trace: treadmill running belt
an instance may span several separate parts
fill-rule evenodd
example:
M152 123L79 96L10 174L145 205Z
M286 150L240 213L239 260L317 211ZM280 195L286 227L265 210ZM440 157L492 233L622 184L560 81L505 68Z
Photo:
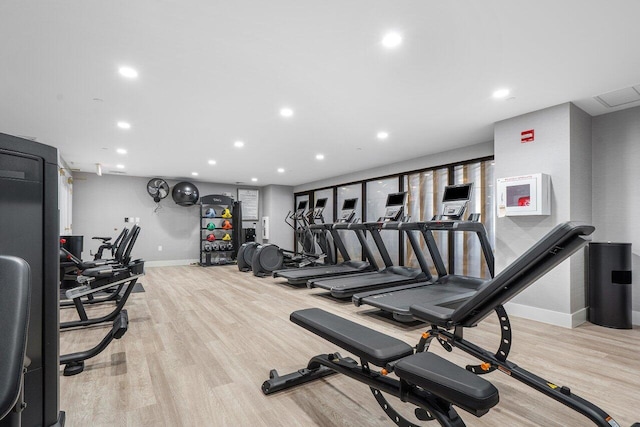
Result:
M334 280L330 279L322 280L317 280L313 282L313 287L323 288L331 291L332 296L338 298L348 298L359 292L385 288L404 283L411 283L416 281L416 279L409 277L389 272L376 272L371 274L340 278L340 280Z

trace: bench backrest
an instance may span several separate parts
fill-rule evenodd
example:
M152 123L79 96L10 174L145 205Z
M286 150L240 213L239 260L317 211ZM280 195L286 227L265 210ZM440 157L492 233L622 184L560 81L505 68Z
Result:
M127 237L129 240L121 260L122 265L128 265L131 260L131 254L133 247L135 244L141 229L137 224L131 230ZM123 241L123 244L120 246L125 246Z
M532 284L538 279L585 245L588 241L588 237L595 229L592 225L571 222L567 222L558 225L533 246L519 257L494 278L479 288L476 294L457 307L451 315L451 320L455 325L468 326L474 326L492 312L497 306L505 303Z

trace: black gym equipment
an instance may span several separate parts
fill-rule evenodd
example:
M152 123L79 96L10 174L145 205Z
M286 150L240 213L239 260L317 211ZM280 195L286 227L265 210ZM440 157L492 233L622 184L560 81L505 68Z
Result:
M64 366L63 375L68 376L76 375L83 372L85 366L84 361L94 357L106 349L113 339L120 339L126 332L128 328L128 315L126 310L122 310L114 318L112 327L108 334L94 347L88 350L64 355L60 355L60 365Z
M92 237L92 239L103 241L92 261L85 262L80 259L82 250L82 236L61 236L60 241L61 245L60 256L60 285L61 289L67 289L75 286L77 276L80 270L93 267L107 263L118 262L118 249L125 240L130 230L125 227L117 237L115 241L110 242L111 237ZM104 258L104 251L107 250L111 252L111 259Z
M26 369L31 361L26 357L31 289L31 275L29 265L21 258L0 255L0 328L1 332L0 337L0 389L0 425L21 426L22 413L26 406L23 383Z
M306 284L308 280L317 278L333 276L355 274L363 272L377 270L378 268L371 250L367 242L362 228L357 225L354 220L355 214L355 209L358 198L344 200L338 221L333 224L315 224L310 226L310 228L321 227L330 233L337 249L344 261L341 263L333 265L324 265L318 266L284 270L277 270L273 271L273 277L281 277L287 279L288 283L295 285ZM351 259L339 234L339 230L352 230L354 231L363 250L366 261L355 261Z
M186 207L194 205L198 202L199 197L199 193L197 187L193 184L189 182L184 181L176 184L173 188L172 193L172 197L175 203L181 206L185 206Z
M306 267L312 265L320 264L324 265L326 261L334 261L333 255L327 258L327 254L333 251L333 242L327 235L327 230L323 227L315 231L311 231L311 227L316 224L324 224L323 212L328 199L324 198L317 201L313 211L305 213L308 201L301 201L294 212L289 212L284 220L294 231L296 239L303 249L302 253L284 250L276 245L268 243L257 246L250 264L255 276L264 277L272 274L275 270ZM319 251L315 250L318 244Z
M24 259L31 267L31 295L28 338L26 355L31 361L24 376L24 392L26 407L22 413L22 426L64 426L64 413L59 411L59 273L58 158L56 149L36 142L0 133L0 205L2 209L2 220L0 224L0 254L14 256ZM6 426L5 420L1 420L0 426ZM3 346L0 352L6 351Z
M494 277L494 257L484 225L476 221L448 220L418 222L405 225L420 229L438 275L436 279L432 279L409 284L382 289L359 292L352 296L353 303L357 306L364 305L371 305L383 311L391 313L396 321L409 322L416 320L410 310L410 305L419 304L423 301L429 302L433 298L434 292L441 296L448 291L455 300L461 292L474 292L485 283L487 279L448 273L432 232L444 232L450 234L461 232L472 232L478 237L489 275ZM435 288L431 285L439 285Z
M433 292L443 293L442 288L430 288L431 284L446 285L447 292L457 295L461 292L471 292L477 290L486 280L480 278L454 274L453 251L454 247L450 245L449 252L450 268L447 272L444 261L436 243L433 232L444 232L451 235L457 232L473 232L478 238L490 276L494 277L494 257L485 228L479 221L479 215L475 214L470 215L471 220L464 221L460 219L465 212L471 195L472 184L463 184L445 187L443 203L442 215L436 215L437 220L419 222L415 223L401 224L400 228L420 230L438 275L437 279L430 278L419 282L376 290L372 288L368 291L364 289L351 297L355 305L368 304L392 314L395 320L406 322L415 321L410 312L410 306L425 301L429 302L433 297ZM414 245L414 251L419 262L418 251Z
M338 298L347 298L358 292L391 287L392 286L430 280L431 276L427 262L422 253L418 239L412 232L418 229L411 223L398 223L403 211L407 193L394 193L387 196L385 216L380 217L378 221L354 225L360 227L370 233L381 256L385 265L384 269L374 272L367 272L340 277L317 278L308 280L307 284L308 288L320 288L329 290L332 296ZM401 230L405 232L421 268L414 268L403 266L394 266L380 233L381 229L396 231Z
M62 260L65 260L64 265L70 265L74 268L66 268L72 271L72 274L66 274L65 289L72 289L78 287L78 277L85 271L100 266L120 266L124 263L128 263L131 257L131 252L137 238L137 234L138 226L134 226L131 230L131 234L128 233L124 240L120 244L115 254L115 258L111 260L97 260L85 262L77 258L62 247L60 248L61 260L61 265L63 264ZM94 298L93 293L88 294L83 301L84 304L94 304L112 301L118 302L120 299L120 293L122 286L115 289L109 289L107 297ZM71 307L75 306L74 302L70 300L64 300L59 303L61 308ZM61 295L61 299L66 298Z
M60 328L64 329L87 326L107 322L114 322L126 303L138 279L144 275L144 260L131 261L131 252L140 231L140 227L135 225L127 237L129 241L120 264L107 264L83 270L77 280L79 286L66 291L66 298L71 300L79 316L79 320L64 322L60 323ZM96 302L115 299L117 294L117 305L109 314L96 318L89 318L84 307L86 302L82 299L113 288L117 289L102 300Z
M243 228L242 233L242 238L241 243L250 242L255 242L256 238L256 229L254 228Z
M167 197L169 193L169 186L165 180L158 178L153 178L147 182L147 193L153 198L154 202L159 203L163 199Z
M370 386L378 402L398 425L407 426L412 424L396 412L380 393L385 392L422 408L415 413L419 420L435 419L443 426L465 426L464 422L454 410L454 406L481 417L499 402L497 391L491 384L477 376L498 370L527 385L586 417L596 425L603 427L619 426L611 416L592 403L572 393L569 387L555 384L532 373L507 360L512 341L511 325L503 305L584 246L595 229L590 225L567 222L557 226L495 277L487 281L474 292L460 291L457 298L453 298L446 285L431 287L443 289L443 295L434 294L431 302L410 306L411 313L418 319L431 325L431 329L424 333L415 349L406 343L318 309L301 310L291 314L292 321L361 358L361 365L336 353L319 355L311 359L306 368L281 377L274 369L261 389L267 394L313 380L335 372L343 373ZM464 329L476 326L494 311L498 314L500 330L500 342L497 353L490 352L464 339ZM448 351L458 348L483 362L478 365L470 365L463 369L427 351L434 338ZM399 377L399 381L385 376L392 371ZM381 372L372 370L369 363L384 368Z
M200 246L199 265L206 266L226 265L232 263L237 259L238 249L241 244L242 222L242 203L229 196L213 194L200 197L200 212L201 230L199 234ZM224 214L226 219L221 219Z
M257 242L248 242L241 245L238 252L237 259L237 264L240 271L247 272L252 270L252 265L251 263L256 250L259 245Z
M79 374L84 370L84 362L106 349L113 339L120 339L128 330L128 315L124 307L137 282L138 278L144 275L144 260L131 261L131 252L140 231L140 227L135 225L123 243L126 248L121 258L121 264L108 264L92 268L85 269L77 279L79 286L66 291L66 296L75 307L81 320L60 323L60 328L64 329L89 326L112 321L112 328L97 345L89 350L77 352L60 356L60 364L65 366L63 373L67 376ZM116 306L110 313L98 318L88 318L84 305L88 303L93 303L116 301ZM95 294L107 291L111 291L106 297L94 298Z
M338 353L321 354L312 358L306 367L290 374L280 376L276 370L271 370L269 379L262 384L262 391L266 395L336 373L344 374L369 386L378 403L396 424L404 427L417 424L407 420L392 407L382 392L417 406L415 413L419 420L437 420L440 425L454 427L465 425L452 405L454 405L480 418L499 402L498 390L489 382L458 366L432 353L414 353L413 347L402 341L316 308L292 312L291 321L353 354L360 359L360 363L350 357L343 357ZM386 375L394 371L399 380ZM381 367L383 371L378 371L370 365Z
M129 231L125 226L113 242L110 243L111 237L92 237L92 239L101 240L102 242L98 249L94 258L96 260L104 259L104 250L107 250L111 252L111 257L113 258L117 249L119 245L127 235ZM80 258L80 254L73 254L79 258Z

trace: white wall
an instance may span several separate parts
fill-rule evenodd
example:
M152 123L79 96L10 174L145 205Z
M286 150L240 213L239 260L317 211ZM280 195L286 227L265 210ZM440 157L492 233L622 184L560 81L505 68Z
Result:
M587 115L572 104L567 103L502 121L495 124L495 177L499 178L543 172L551 176L551 214L547 216L499 217L496 222L496 271L500 271L535 243L558 223L571 220L591 220L590 209L580 208L591 202L585 201L572 209L572 192L575 198L591 193L591 182L585 180L586 172L580 169L588 164L591 148ZM515 298L509 306L512 313L542 321L569 326L577 325L586 319L586 310L584 306L584 268L580 268L584 253L574 254L575 261L561 264ZM524 144L520 142L521 131L535 129L535 141Z
M574 221L580 221L592 224L592 149L591 116L572 104L570 110L570 219ZM585 283L586 260L585 256L576 255L571 257L569 261L571 270L570 313L576 313L588 306Z
M271 185L262 188L262 201L263 211L262 216L268 216L270 224L269 239L263 241L266 243L273 243L284 249L293 250L294 233L292 229L285 224L284 220L288 212L292 210L294 202L293 187L289 186Z
M633 262L633 298L634 324L640 324L640 275L637 270L640 265L640 122L640 107L633 108L592 118L593 152L593 221L596 228L594 240L601 241L632 242Z
M159 203L160 209L156 210L156 204L147 193L146 185L150 178L109 175L98 176L90 173L74 173L73 226L74 235L84 235L84 246L83 259L91 259L90 250L95 253L99 244L90 237L97 236L116 236L125 225L124 217L140 217L141 232L133 252L134 258L142 258L149 262L178 263L196 262L199 257L200 210L198 206L184 207L176 205L170 195ZM189 180L198 188L200 195L231 193L237 200L237 187L233 185L208 183ZM178 180L166 180L172 189ZM245 222L244 227L251 227L253 222ZM157 250L162 245L162 251ZM259 206L259 215L262 210Z

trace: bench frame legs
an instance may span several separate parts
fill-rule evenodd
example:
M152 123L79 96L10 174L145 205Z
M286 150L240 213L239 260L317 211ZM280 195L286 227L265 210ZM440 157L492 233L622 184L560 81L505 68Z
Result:
M507 360L508 355L511 345L512 334L508 316L501 304L495 310L498 316L501 332L500 344L498 351L494 354L464 339L463 334L464 327L456 326L453 332L434 326L421 338L416 348L416 352L427 351L430 343L435 338L448 351L452 351L453 347L458 348L470 355L482 361L483 365L469 365L465 369L477 374L486 374L498 370L504 373L587 417L597 425L603 427L611 427L613 419L602 409L590 402L572 393L569 387L557 385L526 370Z
M344 358L338 353L332 354L322 354L311 358L306 368L281 376L274 369L270 373L270 379L263 383L262 390L266 395L303 384L336 373L340 373L345 375L369 386L376 400L385 411L391 420L399 426L404 427L414 426L417 424L407 420L393 409L382 393L383 392L398 398L402 401L417 405L416 416L419 420L437 420L441 426L452 427L465 427L464 423L450 403L443 400L424 390L418 388L404 381L383 375L379 372L371 370L365 361L360 364L351 358Z

